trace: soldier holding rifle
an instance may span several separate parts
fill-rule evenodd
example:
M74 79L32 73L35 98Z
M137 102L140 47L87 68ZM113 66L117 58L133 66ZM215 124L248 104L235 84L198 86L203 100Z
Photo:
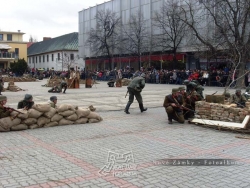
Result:
M0 97L0 118L2 118L10 116L10 114L13 110L11 108L7 108L3 106L7 103L7 97L2 95Z
M173 119L179 122L179 123L183 123L185 122L184 118L182 105L184 104L184 100L183 96L178 93L179 91L179 89L175 88L173 89L172 90L172 94L170 94L166 96L164 101L163 106L165 109L168 116L168 123L171 124Z
M22 109L29 110L34 104L32 95L28 94L25 94L24 100L19 101L17 108L18 109Z
M232 95L230 99L230 104L237 104L237 107L244 108L245 106L246 101L247 101L245 97L246 96L241 95L241 90L237 89L235 93L235 94Z

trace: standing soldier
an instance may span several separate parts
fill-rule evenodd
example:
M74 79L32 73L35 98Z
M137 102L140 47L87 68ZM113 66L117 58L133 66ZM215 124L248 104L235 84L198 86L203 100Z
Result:
M4 84L3 77L0 77L0 95L2 95L1 92L2 92L4 88Z
M17 108L18 109L22 109L29 110L34 104L32 95L28 94L25 94L24 100L19 101Z
M67 90L67 84L64 77L63 79L62 77L62 80L60 86L60 91L61 93L64 88L63 94L64 93L65 95L65 91Z
M129 98L129 100L124 111L126 114L130 114L129 111L130 106L133 102L134 100L134 96L135 96L139 104L139 105L141 112L145 111L148 109L143 107L143 103L141 93L142 90L145 86L145 75L143 72L140 77L135 77L130 83L127 88L128 88Z
M0 118L2 118L10 116L10 113L13 111L10 109L7 110L4 106L7 102L7 97L5 96L0 96Z
M173 89L172 90L172 94L170 94L166 96L164 101L163 106L165 109L168 116L168 123L171 124L173 119L179 122L179 123L183 123L185 122L182 109L181 106L182 105L184 104L184 100L182 95L179 95L179 89L175 88Z

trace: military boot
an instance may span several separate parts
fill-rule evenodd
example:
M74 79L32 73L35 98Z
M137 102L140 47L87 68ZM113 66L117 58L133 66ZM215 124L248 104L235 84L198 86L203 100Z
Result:
M168 124L172 124L173 123L172 120L172 115L170 114L168 114Z
M126 106L124 111L126 114L130 114L130 112L128 111L130 107L130 105L133 103L128 102Z
M146 111L147 111L147 108L144 108L142 103L139 104L139 105L141 112Z

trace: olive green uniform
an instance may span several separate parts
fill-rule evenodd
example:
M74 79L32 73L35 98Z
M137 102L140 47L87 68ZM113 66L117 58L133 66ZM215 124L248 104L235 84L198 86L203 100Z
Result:
M239 96L235 94L233 94L230 99L230 104L235 103L233 104L237 104L237 107L245 107L245 102L247 101L244 95L239 95Z
M27 110L31 108L34 104L33 100L32 102L31 102L24 100L20 101L18 103L17 109L22 109L26 107L27 109Z
M163 106L165 109L168 116L168 117L169 122L172 122L172 118L173 119L180 123L184 123L185 122L183 112L181 108L177 107L175 107L171 106L171 103L175 103L177 105L183 105L184 103L184 97L183 99L182 95L178 95L175 99L172 94L166 96L164 101Z
M2 118L10 116L10 114L11 112L6 110L1 104L0 106L0 118Z
M147 109L143 107L143 102L141 94L142 89L145 87L145 81L144 77L135 77L130 83L127 88L128 88L129 98L129 100L125 109L125 111L127 114L129 113L128 110L130 106L133 102L134 101L134 97L136 98L139 104L139 105L141 112L146 111Z

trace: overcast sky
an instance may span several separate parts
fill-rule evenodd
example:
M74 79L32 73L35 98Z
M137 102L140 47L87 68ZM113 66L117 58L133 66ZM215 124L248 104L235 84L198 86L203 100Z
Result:
M24 41L28 41L31 36L39 41L42 41L43 37L52 37L52 38L66 34L74 32L78 32L78 12L86 8L100 4L104 2L104 0L9 0L1 3L0 20L0 31L13 31L17 32L19 29L22 32L26 33L23 37Z

